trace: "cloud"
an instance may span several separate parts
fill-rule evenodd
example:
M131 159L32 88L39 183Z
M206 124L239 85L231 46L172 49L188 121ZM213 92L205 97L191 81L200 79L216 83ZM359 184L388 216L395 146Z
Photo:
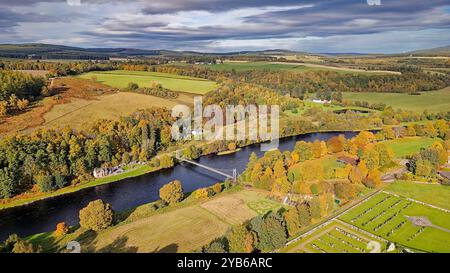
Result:
M210 50L243 49L260 47L271 48L302 49L328 41L338 42L341 44L314 47L315 50L338 48L343 44L350 46L344 39L351 37L358 40L358 48L364 49L362 37L378 37L378 39L393 40L392 33L409 37L414 31L426 36L430 47L443 43L436 37L430 37L425 34L450 29L450 5L447 0L408 0L407 2L399 0L381 1L381 6L369 6L366 0L239 0L154 0L150 1L98 0L80 0L80 5L68 5L65 0L16 0L10 3L0 0L0 27L11 35L3 35L0 40L14 40L14 37L21 36L21 40L58 41L67 41L75 45L96 46L125 46L143 48L154 48ZM372 45L367 44L366 49L375 50ZM410 47L405 41L404 49Z

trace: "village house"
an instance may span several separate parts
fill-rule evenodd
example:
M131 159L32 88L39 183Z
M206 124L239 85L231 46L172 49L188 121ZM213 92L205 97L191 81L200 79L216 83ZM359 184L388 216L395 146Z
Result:
M119 166L115 166L117 167L107 168L98 168L94 169L93 174L94 177L97 178L102 178L110 175L114 175L118 174L123 173L123 169Z

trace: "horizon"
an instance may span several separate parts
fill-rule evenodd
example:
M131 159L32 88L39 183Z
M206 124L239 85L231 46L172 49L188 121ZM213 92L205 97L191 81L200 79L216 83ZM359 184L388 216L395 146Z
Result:
M127 48L153 50L193 51L207 53L220 53L246 51L283 50L321 54L353 53L360 54L398 54L418 50L448 46L450 39L450 5L444 0L432 0L426 3L418 0L409 1L407 5L398 1L339 0L335 1L299 1L289 0L275 1L271 0L227 1L223 0L203 1L156 0L149 3L141 0L124 2L96 0L19 0L12 3L0 2L0 44L13 44L38 43L88 48Z

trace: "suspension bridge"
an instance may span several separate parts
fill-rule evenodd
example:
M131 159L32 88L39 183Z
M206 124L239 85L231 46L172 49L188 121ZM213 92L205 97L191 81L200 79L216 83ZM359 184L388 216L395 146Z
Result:
M225 172L225 170L215 168L204 165L194 161L183 158L177 155L176 158L178 160L181 162L186 162L199 167L203 168L207 170L218 174L234 181L236 181L237 177L237 172L236 168L232 169L232 173L231 175Z

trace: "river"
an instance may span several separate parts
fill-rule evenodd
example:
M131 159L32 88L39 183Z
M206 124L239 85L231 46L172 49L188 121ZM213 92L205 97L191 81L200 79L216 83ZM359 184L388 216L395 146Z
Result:
M190 192L196 189L212 185L225 179L219 175L208 171L202 168L183 163L169 169L163 170L124 180L81 190L76 192L35 202L31 204L18 207L0 210L0 240L4 240L8 235L15 233L21 236L27 236L32 234L54 230L57 223L65 221L68 225L77 225L79 210L84 207L92 200L101 199L111 204L114 210L123 211L147 203L159 200L159 189L165 184L174 180L181 180L184 192ZM244 171L251 153L255 152L258 156L262 156L259 143L242 148L242 150L233 154L219 156L213 155L201 157L197 162L214 168L225 169L231 174L233 168L237 168L238 174ZM312 133L281 139L279 147L280 151L293 150L296 142L301 140L306 141L325 140L343 133L348 138L355 136L356 132L328 132L326 133Z

